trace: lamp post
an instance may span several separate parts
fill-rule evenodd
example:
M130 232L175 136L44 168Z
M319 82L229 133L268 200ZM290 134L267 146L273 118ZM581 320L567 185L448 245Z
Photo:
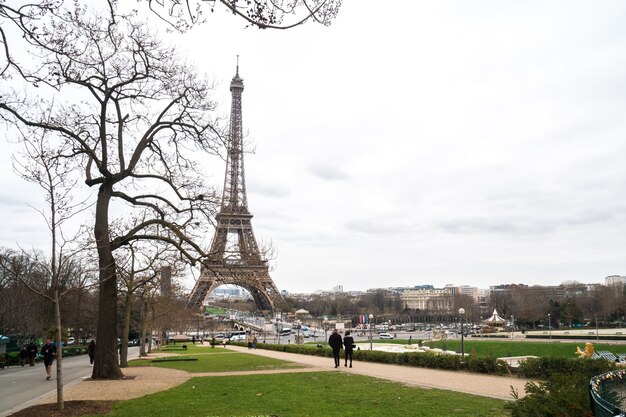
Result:
M369 321L370 339L370 351L374 350L373 349L372 342L373 337L372 334L372 326L373 314L369 314Z
M513 341L514 337L514 315L511 315L511 338Z
M549 339L552 339L551 328L551 315L552 314L548 313L549 327Z
M596 337L597 343L599 340L598 323L597 314L597 312L595 312L595 317L596 333Z
M461 325L461 347L462 361L464 358L464 321L465 309L461 307L458 311L460 317Z
M324 323L325 338L325 342L328 343L327 328L328 330L328 321L327 317L324 317L323 323Z

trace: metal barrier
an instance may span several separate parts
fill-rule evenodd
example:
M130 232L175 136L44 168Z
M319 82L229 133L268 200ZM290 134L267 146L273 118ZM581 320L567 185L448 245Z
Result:
M606 396L607 388L612 385L621 384L626 383L626 370L618 370L616 371L612 371L596 376L591 379L589 384L590 402L591 409L595 417L626 417L626 415L619 406L602 397Z

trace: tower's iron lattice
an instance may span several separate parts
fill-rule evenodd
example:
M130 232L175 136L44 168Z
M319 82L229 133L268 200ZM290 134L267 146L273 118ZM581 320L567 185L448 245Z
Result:
M242 93L244 89L243 81L239 74L238 64L236 74L231 82L230 87L232 98L228 149L224 187L220 210L216 217L216 229L208 257L203 263L200 276L195 285L188 302L188 308L199 309L207 295L217 287L226 284L238 285L249 291L254 299L258 309L272 312L282 298L269 274L268 262L262 258L251 224L252 215L248 209L244 171L242 123Z

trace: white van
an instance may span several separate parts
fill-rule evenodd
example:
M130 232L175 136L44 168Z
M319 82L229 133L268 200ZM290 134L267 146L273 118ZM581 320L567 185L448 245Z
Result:
M248 338L247 337L246 331L234 331L230 333L229 341L244 341Z

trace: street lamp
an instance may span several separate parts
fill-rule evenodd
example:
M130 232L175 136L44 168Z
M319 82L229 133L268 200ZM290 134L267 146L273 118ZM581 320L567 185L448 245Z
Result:
M465 309L461 307L462 308L459 308L458 312L460 316L461 324L461 347L462 361L464 358L464 321Z
M551 328L551 315L552 314L548 313L549 327L549 338L552 339Z
M370 336L370 351L374 350L373 349L372 344L373 335L372 337L372 326L373 314L369 314L369 318Z
M513 341L514 337L514 315L511 315L511 338Z
M328 343L328 338L327 334L328 326L328 321L327 317L324 317L323 324L324 322L325 338L325 342Z
M597 312L595 312L595 317L596 333L596 338L597 342L599 342L599 338L598 325Z

